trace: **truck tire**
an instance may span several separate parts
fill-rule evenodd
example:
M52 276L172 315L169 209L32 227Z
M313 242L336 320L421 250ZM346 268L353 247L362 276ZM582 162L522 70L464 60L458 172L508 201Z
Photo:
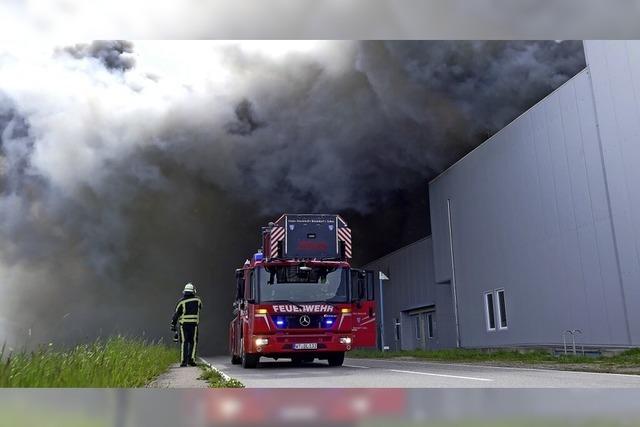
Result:
M242 361L241 357L240 356L232 355L231 358L231 362L233 365L237 365L241 363Z
M242 366L243 368L248 369L253 369L257 367L260 357L259 355L255 354L251 354L243 353L241 360Z
M344 362L345 354L343 351L342 353L338 353L332 354L328 357L328 364L333 367L342 366Z

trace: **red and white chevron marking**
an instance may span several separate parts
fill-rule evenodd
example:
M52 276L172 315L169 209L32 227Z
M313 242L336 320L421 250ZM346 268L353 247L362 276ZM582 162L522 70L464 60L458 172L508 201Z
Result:
M279 256L278 251L278 243L283 239L285 235L285 231L284 227L272 227L270 235L270 239L269 258L275 258Z
M347 258L352 258L351 234L351 229L346 227L342 227L337 230L339 240L342 240L345 244L345 254Z

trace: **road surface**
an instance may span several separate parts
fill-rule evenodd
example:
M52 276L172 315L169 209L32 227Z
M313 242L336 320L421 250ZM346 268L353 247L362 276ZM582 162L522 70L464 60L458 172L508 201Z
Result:
M330 387L449 388L539 388L552 387L575 388L640 388L640 376L536 369L495 367L480 365L396 360L360 359L346 359L343 367L329 367L325 361L296 366L285 360L262 359L257 369L244 369L237 365L232 365L228 357L206 357L205 360L227 375L240 381L247 387L268 387L272 388L289 387L321 388Z

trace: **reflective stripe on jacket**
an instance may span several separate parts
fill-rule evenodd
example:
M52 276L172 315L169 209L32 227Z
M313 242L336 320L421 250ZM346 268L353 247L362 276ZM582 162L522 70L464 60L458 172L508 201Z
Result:
M202 307L202 303L199 297L191 295L187 295L178 302L176 308L171 324L175 326L179 322L180 324L189 323L193 323L198 324L200 312Z

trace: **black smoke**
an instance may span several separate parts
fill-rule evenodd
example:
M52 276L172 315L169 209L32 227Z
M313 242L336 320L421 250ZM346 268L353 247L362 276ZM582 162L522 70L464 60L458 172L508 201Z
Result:
M132 69L135 65L135 60L131 55L133 52L133 43L125 40L98 40L88 44L77 44L60 49L59 52L63 52L68 54L77 59L89 57L99 60L107 69L112 70L126 71Z
M238 103L234 110L236 118L236 120L228 123L226 127L227 131L231 134L240 135L250 135L257 129L265 125L256 118L253 106L247 99L244 99Z
M429 233L426 182L583 68L584 59L580 42L334 42L321 53L297 53L275 58L247 53L239 48L222 50L231 78L224 86L199 91L185 86L178 94L165 88L166 76L150 79L148 71L135 66L135 53L130 42L96 42L65 49L69 55L54 55L49 65L59 80L34 82L31 89L1 79L16 61L0 62L0 127L1 134L0 215L1 332L10 330L13 342L80 341L119 332L166 338L171 311L184 283L194 281L205 301L203 345L207 352L223 352L233 290L233 270L259 246L259 227L283 212L341 212L354 228L356 262L360 263Z

